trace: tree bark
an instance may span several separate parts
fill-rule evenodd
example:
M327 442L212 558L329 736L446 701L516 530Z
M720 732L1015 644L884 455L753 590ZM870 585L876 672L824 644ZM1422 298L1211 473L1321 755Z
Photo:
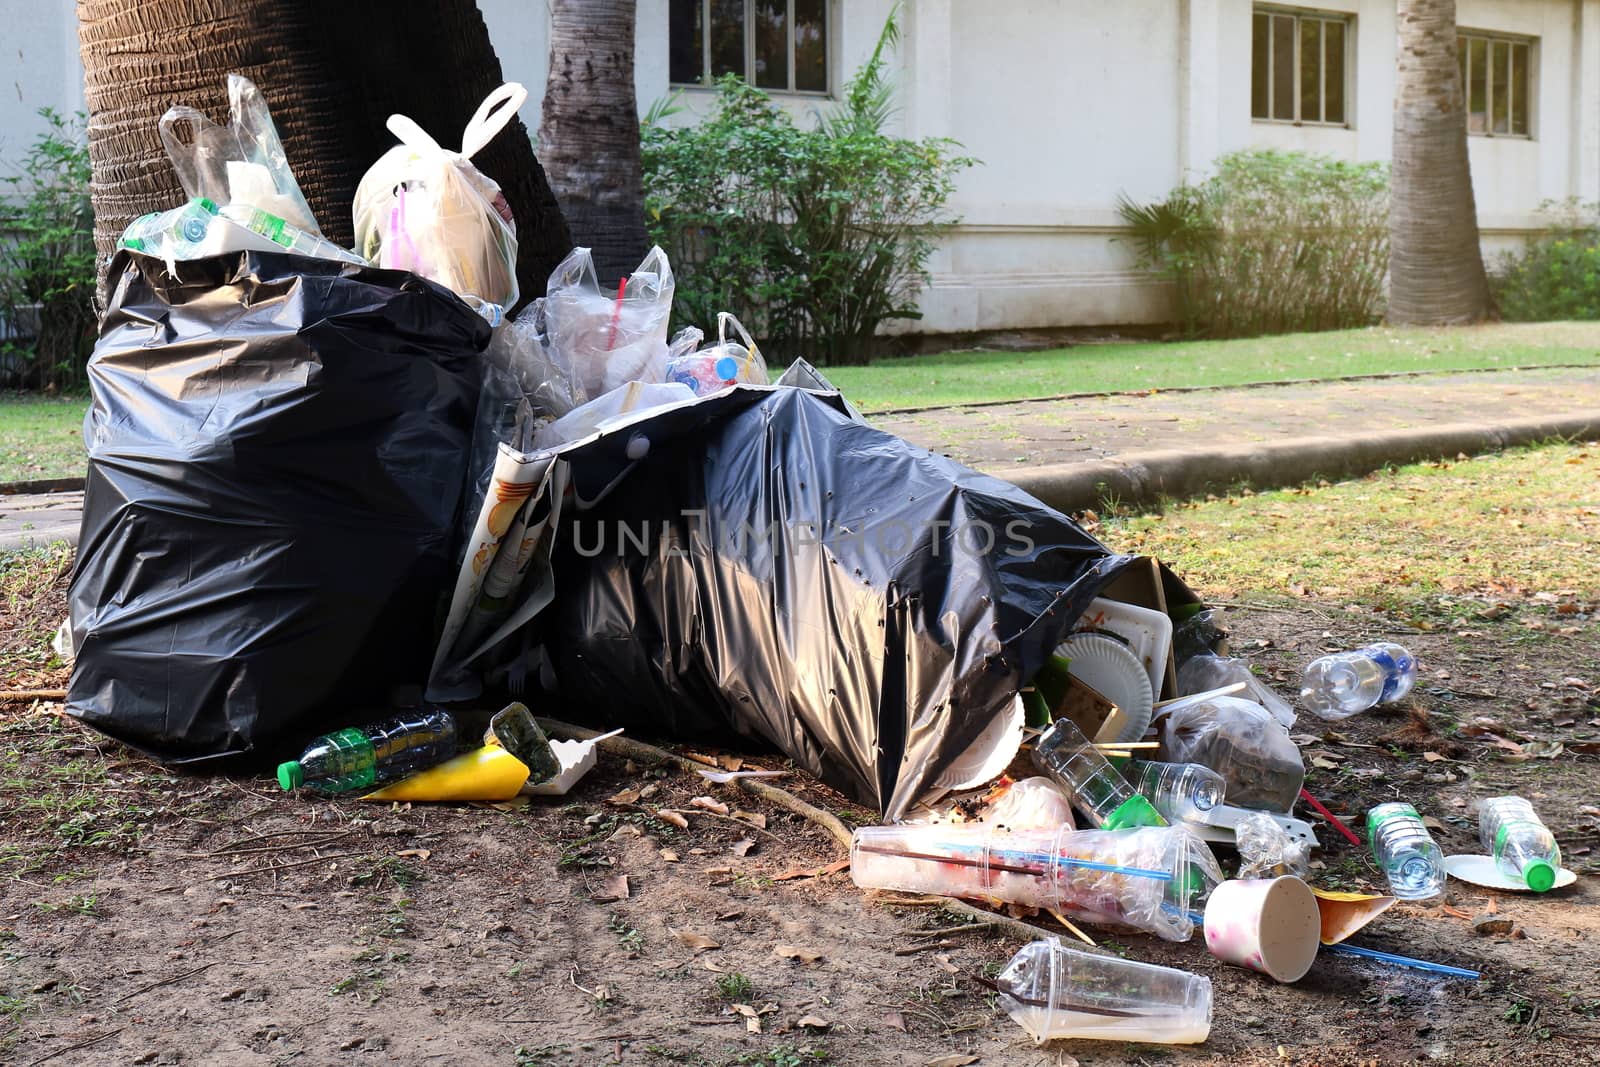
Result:
M460 133L484 96L503 81L501 68L474 0L160 0L78 0L80 51L85 71L97 251L102 255L101 274L123 228L137 215L174 206L185 196L158 137L157 120L171 104L186 103L206 111L214 121L227 121L225 74L239 72L257 84L270 106L290 163L325 236L347 246L353 241L351 202L362 173L395 141L384 125L390 113L408 114L447 148L459 147ZM524 302L543 293L550 273L571 248L571 238L522 121L514 120L473 161L502 186L515 217L519 242L518 279Z
M1456 6L1454 0L1399 0L1390 217L1390 290L1387 319L1394 324L1456 324L1480 321L1489 315L1489 295L1481 251L1467 144L1466 116L1457 56Z
M576 243L592 248L596 269L603 287L610 286L636 269L648 249L643 197L639 129L634 72L635 0L551 0L551 38L550 69L543 104L539 148Z

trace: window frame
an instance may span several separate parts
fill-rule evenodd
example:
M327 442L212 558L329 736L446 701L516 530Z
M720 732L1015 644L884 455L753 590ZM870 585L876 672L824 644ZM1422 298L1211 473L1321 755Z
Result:
M1264 15L1269 17L1267 40L1267 87L1266 116L1255 116L1253 100L1251 107L1251 122L1271 125L1331 129L1354 129L1355 33L1356 17L1353 13L1255 3L1251 9L1252 52L1255 15ZM1300 118L1301 49L1297 45L1301 38L1301 23L1306 20L1340 24L1344 30L1343 63L1343 93L1345 118L1340 121ZM1276 46L1270 20L1274 16L1294 18L1294 36L1296 43L1292 59L1291 80L1296 89L1294 96L1295 119L1272 118L1275 91L1273 61ZM1325 29L1319 37L1321 67L1318 94L1320 108L1325 114L1327 106L1327 35ZM1254 76L1252 57L1252 81Z
M795 37L796 27L794 15L795 0L786 0L787 88L765 88L756 85L754 78L756 55L755 0L742 0L744 7L744 82L769 94L826 99L835 97L834 58L836 52L834 39L836 19L834 15L835 0L823 0L823 39L826 88L822 90L796 88ZM700 80L685 82L671 81L669 68L669 87L673 89L714 89L715 83L711 76L711 0L697 0L701 7ZM670 50L670 21L668 46Z
M1538 85L1537 67L1539 38L1506 32L1457 27L1458 69L1461 75L1462 105L1468 136L1527 141L1536 140ZM1511 130L1514 105L1516 101L1515 78L1509 73L1515 69L1514 51L1508 58L1507 67L1509 82L1507 111L1508 131L1494 132L1494 67L1490 52L1493 45L1513 47L1519 45L1527 47L1526 78L1526 130L1520 134ZM1485 129L1477 132L1471 129L1470 91L1471 83L1470 41L1482 41L1485 45L1485 54L1488 71L1485 80Z

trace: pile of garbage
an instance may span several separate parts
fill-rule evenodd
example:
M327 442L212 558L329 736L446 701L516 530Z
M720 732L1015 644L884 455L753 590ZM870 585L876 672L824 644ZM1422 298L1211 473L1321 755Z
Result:
M1219 617L1156 560L1114 553L1070 520L1017 489L875 429L812 367L797 361L772 382L758 346L733 316L667 337L675 282L660 248L611 291L577 248L517 316L516 230L502 191L470 162L527 96L512 84L489 96L452 152L400 115L388 122L400 143L371 166L354 199L355 251L322 237L255 86L230 76L230 125L175 107L160 128L190 201L130 224L112 267L113 295L92 361L85 519L71 591L72 715L167 762L233 769L275 761L281 787L376 800L492 800L569 791L595 763L599 741L549 740L527 704L617 731L768 746L882 816L852 839L851 876L861 888L950 895L1079 924L1139 929L1174 942L1203 934L1214 956L1293 983L1325 948L1463 978L1475 972L1348 945L1345 939L1396 901L1437 897L1446 876L1542 892L1570 882L1555 842L1525 799L1495 798L1482 809L1483 856L1445 858L1410 804L1383 804L1367 814L1368 843L1392 890L1384 896L1324 892L1307 884L1316 831L1294 811L1302 800L1359 847L1363 842L1306 792L1292 706L1229 653ZM1002 1007L1033 1035L1195 1043L1208 1035L1213 1004L1207 978L1043 941L1027 945L993 983ZM1298 704L1330 721L1405 697L1417 675L1413 656L1391 643L1309 663ZM515 695L471 744L452 709ZM1216 845L1238 853L1237 877L1225 876ZM1006 776L1025 748L1038 776Z

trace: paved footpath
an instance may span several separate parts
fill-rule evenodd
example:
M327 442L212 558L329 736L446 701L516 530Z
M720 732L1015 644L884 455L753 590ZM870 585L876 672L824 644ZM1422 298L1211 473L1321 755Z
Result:
M1244 481L1260 486L1291 483L1317 476L1353 476L1389 463L1475 452L1557 437L1600 438L1600 368L1497 371L1083 397L870 416L875 425L959 461L1009 479L1063 511L1092 506L1104 491L1131 505ZM81 491L0 497L0 550L39 541L76 540L82 501Z

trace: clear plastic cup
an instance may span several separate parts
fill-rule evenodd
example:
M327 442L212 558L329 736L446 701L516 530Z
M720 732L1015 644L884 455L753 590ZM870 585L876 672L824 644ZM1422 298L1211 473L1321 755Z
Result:
M1201 1043L1209 1036L1212 1011L1212 992L1209 978L1170 968L1072 949L1055 939L1032 942L1017 953L997 979L999 1005L1039 1043L1060 1038L1175 1044Z

